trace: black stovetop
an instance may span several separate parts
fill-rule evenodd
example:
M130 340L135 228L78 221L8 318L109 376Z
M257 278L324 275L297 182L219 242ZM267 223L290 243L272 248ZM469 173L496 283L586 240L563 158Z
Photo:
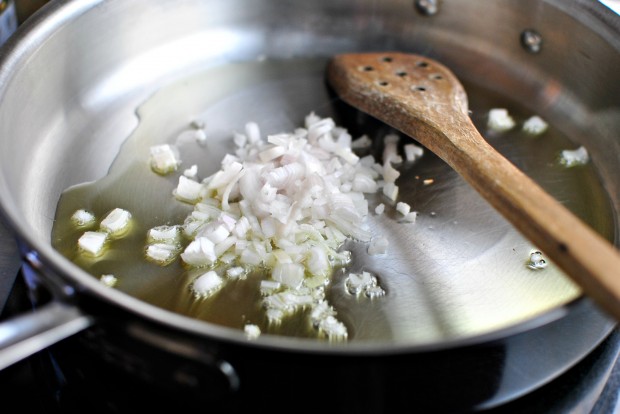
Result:
M517 413L540 414L620 414L620 330L615 330L590 354L579 363L557 379L529 394L505 405L485 411L486 414L513 414ZM97 407L90 406L93 402L82 389L89 383L63 382L55 379L51 382L49 377L54 375L53 356L53 352L46 350L13 365L0 372L0 399L5 406L19 407L20 412L29 413L51 413L56 414L84 412L97 413L107 413L124 412L116 409L118 403L111 395L109 406L105 407L106 398L97 402ZM25 287L18 278L0 319L9 317L16 312L22 312L25 303ZM158 407L148 407L148 401L144 406L145 411ZM103 380L115 381L116 377Z

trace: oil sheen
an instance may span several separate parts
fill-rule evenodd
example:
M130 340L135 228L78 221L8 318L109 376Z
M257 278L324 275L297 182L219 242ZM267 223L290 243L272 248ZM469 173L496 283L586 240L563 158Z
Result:
M145 259L148 229L159 225L181 225L194 206L176 200L172 193L184 169L196 164L200 180L218 171L224 154L234 151L233 134L252 120L260 125L262 136L301 128L305 116L311 112L323 117L333 117L337 124L348 129L355 139L365 133L374 141L370 151L380 160L383 136L392 131L389 127L346 106L331 93L324 80L325 59L296 59L280 61L269 60L234 63L211 68L163 87L137 109L139 124L122 145L105 178L66 189L59 200L52 235L53 247L94 277L112 273L118 280L113 288L162 308L210 323L241 329L249 323L258 325L263 333L314 338L317 332L308 322L308 310L302 310L277 325L269 323L261 304L260 282L269 275L255 268L245 278L230 280L213 296L202 299L194 297L189 286L205 269L189 269L178 259L164 267ZM399 201L407 202L419 215L415 223L401 223L394 204L380 194L369 197L369 229L388 237L390 243L386 255L368 256L366 244L348 242L342 247L352 252L351 264L335 270L325 296L349 331L349 340L398 341L421 343L472 336L517 323L577 298L580 290L552 264L534 271L527 267L531 254L539 249L524 238L442 161L427 150L419 161L399 165ZM613 215L608 199L592 163L570 168L561 165L558 158L562 150L578 147L549 120L549 129L539 136L527 135L520 125L534 113L524 107L477 85L465 84L474 122L488 141L556 198L608 239L613 238ZM78 209L90 210L99 220L116 207L128 210L133 215L129 234L112 242L102 256L93 259L78 252L77 241L85 229L76 227L69 218ZM164 176L154 173L149 166L149 147L165 143L178 145L182 164L177 172ZM376 277L385 294L374 297L351 294L344 285L349 273L367 271ZM486 123L490 108L505 107L518 123L512 130L500 133L489 130ZM187 138L199 124L207 136L203 144ZM385 214L374 215L374 207L383 202L386 206ZM400 146L412 138L402 136Z

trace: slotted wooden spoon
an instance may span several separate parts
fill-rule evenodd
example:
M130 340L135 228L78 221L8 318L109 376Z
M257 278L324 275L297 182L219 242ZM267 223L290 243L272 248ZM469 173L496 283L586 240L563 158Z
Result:
M615 247L575 216L499 153L481 136L469 117L467 95L456 76L445 66L427 57L400 53L363 53L337 55L329 63L327 74L329 83L344 101L412 137L441 158L453 168L526 237L581 287L582 291L596 302L620 322L620 253Z

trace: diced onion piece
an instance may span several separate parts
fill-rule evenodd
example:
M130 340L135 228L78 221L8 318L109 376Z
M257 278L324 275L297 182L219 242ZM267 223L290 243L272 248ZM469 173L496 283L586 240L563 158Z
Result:
M188 178L192 179L196 179L198 171L197 167L198 166L194 164L189 168L184 170L183 175Z
M370 242L368 248L368 254L372 256L373 255L386 254L389 243L388 239L382 236L374 237Z
M421 146L416 145L412 143L408 143L410 144L405 144L403 148L405 153L405 157L406 161L411 162L412 162L421 157L423 156L424 150Z
M219 258L231 250L232 247L236 245L237 239L235 236L230 236L218 243L216 243L214 250L217 257Z
M261 330L260 329L257 325L251 324L246 324L244 327L244 332L248 340L254 340L258 338L261 334Z
M227 251L219 257L219 262L225 265L231 265L236 261L237 257L237 255L233 252Z
M306 261L306 265L310 274L314 276L327 276L331 270L331 267L327 253L325 249L319 246L314 246L309 249Z
M263 162L267 162L279 157L285 154L286 153L286 149L280 146L274 146L270 148L263 151L259 154L260 160Z
M265 295L271 294L280 289L282 284L280 282L271 280L262 280L260 284L260 292Z
M83 251L91 255L95 256L99 256L103 251L104 246L109 236L107 232L86 231L79 239L78 244L79 248Z
M221 223L227 228L229 232L232 232L237 222L237 219L228 214L223 212L218 218Z
M259 254L255 251L251 249L246 249L242 251L242 252L239 259L240 263L244 264L249 265L257 266L263 263L263 259L260 254Z
M284 316L284 311L280 309L272 308L268 308L265 313L268 319L268 322L271 324L277 325L281 323Z
M210 296L222 287L223 281L221 277L214 271L209 271L196 278L192 285L192 289L196 297L204 298Z
M329 316L319 321L319 332L327 336L331 340L346 340L348 335L347 329L345 325L341 322L337 320L334 316Z
M398 177L400 176L400 172L395 168L391 166L393 165L390 162L383 164L383 178L387 183L391 183L395 182Z
M318 329L320 322L327 317L336 315L336 313L332 306L331 306L324 300L320 301L312 308L310 316L311 322L314 327Z
M239 178L239 174L243 169L243 165L238 162L232 162L224 167L224 168L213 175L208 183L208 188L213 189L223 189L230 183L234 180Z
M226 276L232 279L238 279L242 278L246 275L246 271L243 267L237 266L236 267L232 267L226 270Z
M259 125L254 122L250 122L245 125L245 127L246 135L250 144L255 143L261 140L260 130Z
M398 143L400 139L399 135L393 134L389 134L384 137L384 148L382 158L384 166L391 166L392 162L393 163L397 164L403 161L398 152Z
M73 224L79 227L87 227L93 225L96 221L94 214L86 210L82 209L77 209L71 217Z
M290 289L266 296L263 300L263 305L268 309L277 309L282 311L282 317L285 314L289 314L301 308L309 306L313 303L314 299L308 292L304 292L297 290L290 290Z
M286 251L279 249L272 251L272 255L274 259L275 260L274 265L277 263L283 264L284 263L293 263L293 261L291 257Z
M308 128L314 124L318 123L321 119L320 117L313 112L312 112L306 116L304 122L305 120L305 127Z
M179 249L177 245L164 243L153 243L155 244L148 245L146 249L146 255L148 259L152 261L161 265L166 265L172 262L177 256Z
M346 161L349 165L354 165L359 161L359 157L354 153L353 153L351 149L347 147L348 148L339 148L334 151L335 155L336 154Z
M415 223L417 218L417 212L413 211L415 212L410 212L405 215L404 216L402 220L402 221L410 223Z
M364 193L372 193L376 192L378 187L376 182L370 175L359 173L354 176L352 187L351 190Z
M225 224L217 222L208 224L204 229L200 231L199 236L203 236L207 238L216 244L221 242L225 240L230 234L230 232Z
M157 242L167 241L170 242L178 240L180 231L178 226L171 226L163 225L152 228L148 232L147 237L148 241Z
M329 118L322 118L308 126L308 139L311 143L315 143L322 137L330 133L335 126L333 119Z
M488 127L496 131L501 131L499 132L507 131L511 129L515 126L515 122L506 109L502 108L494 108L489 111L488 118Z
M377 278L369 272L365 271L361 273L350 273L345 280L345 288L350 294L358 296L363 295L371 299L385 295L385 291L378 284Z
M108 287L113 287L117 284L118 280L114 275L110 274L104 274L100 276L100 282L104 285Z
M127 211L123 209L119 208L115 208L101 221L100 226L101 230L105 231L115 236L120 235L128 230L129 224L131 218L131 214Z
M398 202L396 206L396 210L404 216L405 216L410 212L411 208L408 203L402 202Z
M217 259L215 252L215 246L212 241L205 237L198 237L188 245L183 253L181 253L181 257L184 262L189 265L199 267L213 264Z
M561 152L560 163L567 167L573 167L579 165L583 165L587 164L589 160L589 156L588 152L585 147L581 146L574 150L564 150Z
M300 287L303 282L304 276L304 268L301 264L295 263L277 263L274 267L271 275L274 280L281 283L285 286L295 289Z
M365 292L365 296L371 299L377 298L385 295L385 291L382 287L378 286L374 285L376 286L371 286L366 289Z
M251 227L247 217L243 216L237 221L233 230L232 230L235 235L240 238L244 238L247 233L250 229Z
M276 224L275 220L271 217L266 217L259 221L261 222L260 223L263 236L263 237L267 238L271 238L275 236L276 234Z
M382 203L381 203L375 207L375 213L378 215L380 215L384 213L385 209L385 205Z
M375 284L376 284L376 278L369 273L365 271L361 273L350 273L345 280L345 286L347 291L353 295L357 295L363 292L367 288Z
M535 115L526 120L523 125L523 130L527 133L531 135L539 135L543 133L547 130L548 126L547 122L540 117Z
M178 150L174 147L168 144L164 144L150 147L150 164L153 171L163 175L176 171L181 162L178 157Z
M395 201L398 197L399 187L392 182L386 182L383 188L383 194L389 199L393 201Z
M359 241L365 242L371 240L371 233L367 230L362 228L357 224L337 214L334 214L327 220L334 225L336 229L340 231L347 236Z
M173 190L173 194L178 200L189 203L195 203L200 199L203 186L202 184L192 179L188 178L184 175L180 175L177 187Z
M372 142L368 136L367 135L363 135L356 139L351 142L351 148L354 149L363 149L370 148L372 144Z

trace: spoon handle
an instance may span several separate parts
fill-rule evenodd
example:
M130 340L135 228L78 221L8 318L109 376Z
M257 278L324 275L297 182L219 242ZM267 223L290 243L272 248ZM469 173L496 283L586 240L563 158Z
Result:
M581 287L582 291L616 319L620 321L620 254L612 244L588 226L488 144L469 120L468 134L474 134L479 136L477 145L473 148L469 146L461 147L462 152L452 154L447 162L497 210ZM457 133L453 128L446 133Z
M327 74L330 84L344 101L412 137L448 163L500 213L580 286L583 292L596 302L606 311L620 322L620 252L610 243L577 217L499 153L482 137L468 115L466 93L456 76L444 66L427 57L398 53L339 54L330 62Z

